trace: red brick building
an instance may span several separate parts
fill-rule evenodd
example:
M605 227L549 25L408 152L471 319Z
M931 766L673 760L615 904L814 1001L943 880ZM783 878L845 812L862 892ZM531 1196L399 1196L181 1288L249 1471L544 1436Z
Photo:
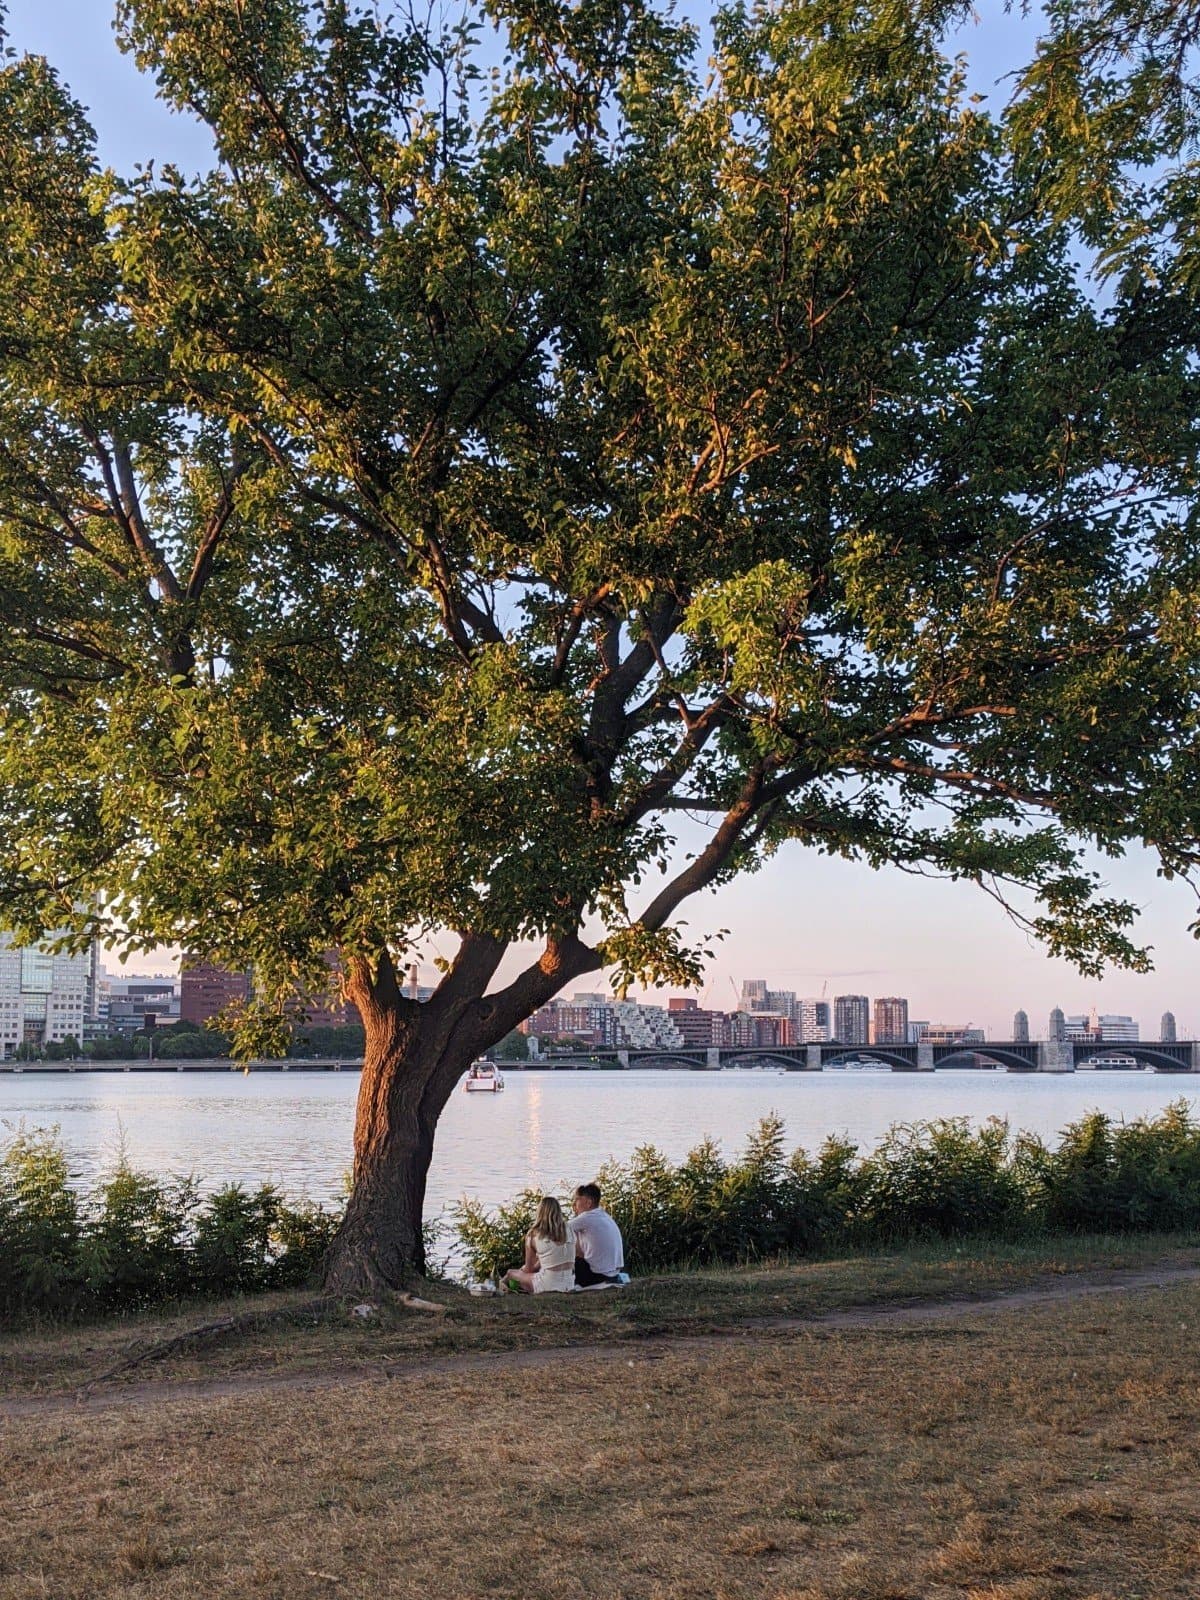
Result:
M202 1026L227 1006L247 1002L252 992L252 975L248 972L238 972L185 954L182 961L180 1019ZM310 1002L299 1002L295 1009L303 1013L305 1027L313 1028L361 1025L361 1017L354 1004L336 999L336 981L331 979L330 989L335 991ZM332 971L337 965L337 958L331 953L326 960Z
M202 1027L229 1005L246 1003L251 993L251 978L249 972L238 972L185 954L181 966L180 1003L180 1019Z
M675 996L668 999L668 1009L671 1022L689 1047L724 1047L732 1043L730 1017L724 1012L702 1008L692 998Z

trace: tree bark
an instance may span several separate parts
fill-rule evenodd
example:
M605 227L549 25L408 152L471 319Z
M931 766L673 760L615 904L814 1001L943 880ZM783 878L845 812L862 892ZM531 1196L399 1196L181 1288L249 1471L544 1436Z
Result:
M369 1296L400 1288L426 1271L423 1220L427 1176L432 1157L437 1120L451 1092L476 1053L472 1038L446 1038L414 1004L392 995L355 993L356 984L351 990L363 1016L366 1038L355 1125L352 1188L345 1215L325 1262L325 1288L333 1293Z

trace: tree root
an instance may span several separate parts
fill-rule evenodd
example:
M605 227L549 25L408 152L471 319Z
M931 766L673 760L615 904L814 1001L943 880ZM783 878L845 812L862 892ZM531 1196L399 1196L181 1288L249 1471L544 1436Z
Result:
M134 1349L116 1364L79 1385L75 1391L78 1398L85 1398L97 1387L142 1366L162 1360L188 1347L303 1317L323 1317L346 1304L345 1297L324 1294L307 1301L270 1310L255 1310L224 1316ZM451 1309L446 1304L426 1299L407 1291L389 1291L386 1298L408 1310L444 1316Z
M258 1310L224 1316L139 1348L135 1348L121 1361L78 1386L75 1392L79 1398L84 1398L96 1387L143 1365L163 1359L190 1345L270 1325L317 1313L327 1313L336 1302L332 1297L323 1295L299 1304L268 1310Z

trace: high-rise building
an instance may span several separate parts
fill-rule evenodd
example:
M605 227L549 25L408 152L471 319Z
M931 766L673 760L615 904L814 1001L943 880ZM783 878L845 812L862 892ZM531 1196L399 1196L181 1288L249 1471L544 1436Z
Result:
M827 999L809 998L797 1001L794 1029L796 1042L804 1044L826 1042L831 1038L831 1005Z
M876 997L873 1009L873 1042L880 1045L889 1044L906 1044L908 1040L908 1002L905 997Z
M86 1021L94 1031L100 1015L101 995L104 970L100 961L100 944L98 938L93 938L88 956L87 993L86 998Z
M794 1025L788 1017L765 1013L740 1011L729 1018L729 1045L740 1048L774 1048L794 1044Z
M866 1045L869 1041L870 1002L867 996L857 995L836 996L834 1000L833 1037L838 1043Z
M180 995L180 1020L202 1027L227 1007L243 1004L249 999L251 991L251 974L245 971L234 971L218 964L205 961L186 953L181 964Z
M542 1039L573 1039L585 1044L597 1046L611 1046L619 1043L616 1013L610 996L596 993L577 993L569 1000L553 999L519 1025L519 1030L527 1035Z
M109 992L105 1023L108 1034L130 1034L142 1031L148 1026L159 1027L168 1026L180 1019L180 1002L178 980L170 975L109 978Z
M88 1013L95 958L93 948L78 954L55 954L42 945L16 947L10 935L0 933L0 1056L11 1056L21 1045L39 1046L72 1038L81 1042Z
M671 1047L678 1048L684 1045L684 1040L674 1023L672 1015L666 1008L627 1001L616 1001L610 1008L615 1020L615 1044L640 1048Z
M1139 1043L1140 1035L1139 1025L1132 1017L1122 1014L1101 1014L1095 1021L1098 1025L1098 1031L1101 1042L1126 1043Z
M793 1023L798 1021L800 1003L793 991L773 991L768 988L765 979L743 980L739 997L738 1008L740 1012L784 1018Z
M1029 1043L1029 1023L1028 1014L1022 1009L1018 1009L1014 1015L1012 1036L1013 1042L1022 1043Z
M1048 1037L1050 1041L1062 1041L1066 1039L1066 1020L1064 1014L1060 1008L1054 1007L1049 1014Z
M1160 1041L1164 1043L1177 1043L1177 1028L1175 1016L1171 1011L1167 1011L1162 1014L1160 1026Z

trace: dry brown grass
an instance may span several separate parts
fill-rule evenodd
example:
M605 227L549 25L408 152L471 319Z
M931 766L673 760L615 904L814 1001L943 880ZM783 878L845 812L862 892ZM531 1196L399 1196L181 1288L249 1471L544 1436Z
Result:
M1200 1561L1196 1516L1200 1426L1200 1285L958 1319L953 1325L814 1329L684 1349L632 1347L624 1359L518 1369L507 1363L284 1395L268 1393L0 1423L0 1600L273 1600L426 1596L436 1600L1038 1600L1195 1600Z

